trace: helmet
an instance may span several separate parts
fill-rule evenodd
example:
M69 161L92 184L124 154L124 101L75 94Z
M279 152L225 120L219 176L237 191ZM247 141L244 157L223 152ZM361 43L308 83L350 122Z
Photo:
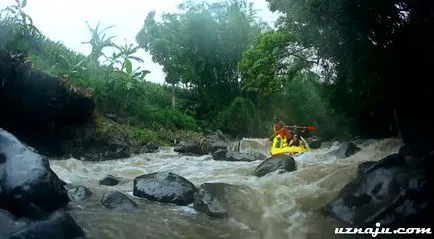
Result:
M274 118L274 121L278 121L280 119L278 117L274 116L273 120Z

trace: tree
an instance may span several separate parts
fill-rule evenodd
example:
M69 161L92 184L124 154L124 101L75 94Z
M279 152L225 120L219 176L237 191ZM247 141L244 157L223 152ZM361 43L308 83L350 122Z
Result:
M156 22L154 12L149 13L143 27L137 35L136 39L140 46L151 53L154 61L162 65L166 76L166 82L174 86L179 83L188 84L198 97L201 106L198 110L199 116L213 117L217 111L230 104L235 97L240 93L239 81L240 77L237 66L243 51L249 47L261 30L262 25L255 17L252 6L243 1L232 1L226 2L209 4L202 2L198 3L186 2L179 6L180 13L166 13L162 15L162 22Z
M239 68L241 72L241 82L243 89L248 92L252 92L260 98L263 103L265 99L284 93L284 88L285 84L296 76L301 70L305 69L309 70L314 65L316 65L318 60L312 56L312 50L299 45L295 40L295 38L288 33L275 31L271 31L261 34L250 49L245 51L239 64Z
M279 29L294 34L298 41L306 47L315 47L322 58L328 59L336 63L337 77L332 83L335 106L340 106L352 118L358 121L362 133L368 132L383 137L391 134L391 129L395 125L393 111L400 105L403 110L413 106L405 106L403 95L417 84L405 84L408 79L423 79L421 72L427 71L419 69L429 69L431 61L428 56L434 53L432 31L432 12L434 8L432 1L387 0L381 1L369 0L365 1L347 0L332 1L328 0L267 0L270 4L270 9L284 13L284 17L279 20ZM416 98L423 95L415 93ZM421 57L420 52L426 52ZM417 92L417 87L411 90Z

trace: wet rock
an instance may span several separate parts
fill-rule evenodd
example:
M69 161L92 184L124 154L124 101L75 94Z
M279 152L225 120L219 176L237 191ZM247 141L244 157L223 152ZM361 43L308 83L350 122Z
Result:
M145 198L152 201L156 201L166 203L173 203L179 205L186 205L190 204L193 200L193 198L196 188L192 183L183 177L173 173L169 172L157 172L153 173L144 175L134 178L134 184L133 195L138 197Z
M18 231L26 227L29 223L29 221L24 219L20 220L18 220L11 214L8 211L0 209L0 238L6 238L13 233Z
M159 145L157 144L152 142L148 142L145 146L140 149L140 153L153 153L157 151L158 151L159 147Z
M257 219L264 215L263 206L263 195L259 192L245 185L236 185L224 183L205 183L199 186L198 190L195 194L193 206L196 211L204 213L213 218L225 218L230 217L242 223L251 228L259 228L261 222Z
M188 154L199 155L203 155L204 153L202 150L201 146L197 143L195 142L191 142L181 141L179 145L174 148L174 151L179 153Z
M252 154L241 153L229 150L223 149L219 149L213 153L213 159L217 161L251 161L262 160L266 159L266 156L262 154L257 152Z
M226 150L228 147L228 143L227 143L223 141L218 141L210 143L210 148L209 152L214 153L216 151L221 149Z
M335 157L339 159L347 158L348 157L356 153L361 150L361 149L352 142L346 142L341 144L340 144L339 148L330 152L325 155L326 159L328 157Z
M76 202L83 202L90 198L92 195L92 193L87 187L83 186L77 186L79 187L74 187L68 190L68 195L71 201Z
M333 201L329 203L325 209L329 215L342 221L350 225L364 226L373 225L378 222L384 227L391 227L403 225L407 226L430 222L432 215L429 215L428 206L432 209L430 193L427 182L427 162L433 158L412 162L405 159L406 155L394 154L384 158L377 162L366 162L361 164L358 169L358 177L342 189L340 193Z
M212 154L213 160L220 161L225 161L226 159L227 150L225 149L220 149L218 150L217 150Z
M269 157L256 167L253 173L256 176L261 177L271 172L278 171L282 173L285 172L291 172L296 170L296 164L294 158L290 156L282 154L278 155L277 155Z
M69 239L73 239L84 238L85 234L83 230L79 227L75 221L70 215L63 211L56 211L50 215L47 219L39 221L33 222L26 228L11 235L6 239L20 239L24 238L41 239L53 238Z
M311 149L317 149L321 147L321 143L322 143L320 139L318 137L314 136L307 138L306 140Z
M219 218L223 218L228 217L228 213L226 209L225 200L224 198L226 194L226 189L229 184L223 183L204 183L199 187L197 192L194 195L194 202L193 206L196 211L202 212L212 217Z
M220 149L227 149L228 147L228 142L227 137L225 137L223 133L219 130L218 130L214 133L210 133L204 137L199 140L199 143L204 153L209 153L213 154L216 151Z
M122 180L119 178L109 174L99 181L99 183L100 185L113 186L117 185Z
M135 209L139 206L135 202L124 194L120 192L116 191L112 191L114 192L108 192L104 194L101 200L101 204L107 208L115 210L126 211L130 211Z
M69 201L66 189L64 187L65 183L57 177L57 176L51 169L49 165L49 161L25 147L17 138L8 132L0 129L0 154L4 155L5 162L1 164L0 183L3 193L4 202L3 206L16 216L26 216L33 219L38 219L54 211L67 205Z

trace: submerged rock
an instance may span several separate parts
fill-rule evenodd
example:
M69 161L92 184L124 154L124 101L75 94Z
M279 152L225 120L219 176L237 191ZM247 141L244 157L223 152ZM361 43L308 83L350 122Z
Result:
M194 195L194 210L205 213L209 216L217 218L221 218L228 217L228 213L226 207L226 203L225 199L227 187L231 185L224 183L204 183L199 187L197 192Z
M256 167L253 173L256 176L260 177L264 176L269 173L276 171L278 171L282 173L285 172L291 172L296 170L296 164L294 158L288 155L280 154L281 155L277 155L269 157Z
M112 191L114 192L108 192L104 194L101 200L101 204L107 208L115 210L126 211L130 211L135 209L138 207L137 203L122 193L117 191Z
M26 147L14 136L8 132L0 129L0 154L3 155L3 163L0 163L0 183L3 193L3 207L8 209L12 213L17 216L24 216L35 219L41 218L54 211L67 205L69 201L66 189L64 187L65 183L57 177L50 167L47 159L42 157Z
M196 188L193 183L192 183L183 177L173 173L169 172L158 172L144 175L134 178L134 184L133 195L139 197L145 198L152 201L156 201L166 203L173 203L179 205L186 205L190 204L193 200L193 198Z
M50 215L47 219L39 221L33 222L28 226L24 229L10 235L7 239L20 239L24 238L41 239L45 239L50 238L55 239L73 239L84 238L85 234L83 230L79 227L75 221L70 215L63 211L56 211Z
M80 203L85 201L92 196L92 192L86 187L84 186L77 186L79 187L74 187L68 190L68 195L71 201Z
M425 225L432 220L428 208L432 209L429 185L427 179L427 164L429 160L433 160L432 156L419 161L415 160L411 156L407 156L400 154L394 154L384 158L377 162L365 162L359 165L358 173L358 177L342 189L340 194L333 201L329 203L325 209L329 215L342 221L350 225L365 226L371 226L378 222L384 227L405 226L416 225L420 226Z
M339 159L347 158L348 157L356 153L361 150L361 149L352 142L347 142L340 144L338 149L332 151L326 154L325 157L335 157Z
M266 159L266 156L262 154L257 152L252 154L242 153L224 149L218 149L211 155L213 155L213 159L217 161L253 161L262 160Z
M113 186L117 185L122 180L119 178L109 174L99 181L99 183L100 185Z
M199 187L194 196L194 202L193 206L196 211L204 213L213 218L232 218L239 222L241 222L251 228L259 228L261 221L256 219L263 217L264 213L263 208L264 202L261 200L264 198L261 192L255 190L245 185L238 185L223 183L202 183Z
M308 144L311 149L316 149L320 148L322 143L320 139L318 137L314 136L307 138L306 140Z

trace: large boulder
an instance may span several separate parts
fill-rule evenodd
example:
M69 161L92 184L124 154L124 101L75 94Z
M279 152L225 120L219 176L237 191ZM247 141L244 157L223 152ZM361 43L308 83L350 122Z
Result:
M215 131L217 132L207 134L207 135L199 140L199 143L204 153L209 153L213 154L216 151L220 149L227 149L229 140L228 139L220 130Z
M276 171L279 171L279 173L287 172L291 172L296 170L296 164L294 158L288 155L280 154L278 155L272 156L263 161L263 162L256 167L253 173L255 176L260 177L264 176L269 173Z
M262 154L257 152L252 154L242 153L224 149L217 149L212 155L214 160L219 161L253 161L262 160L266 159L266 156Z
M426 225L433 220L428 209L432 210L431 191L429 187L427 171L429 162L434 160L433 155L421 159L415 160L412 156L400 154L394 154L384 158L377 162L365 162L359 165L357 178L342 189L340 193L333 201L329 203L325 209L329 215L353 226L371 226L378 222L384 227L408 226L415 225L419 226Z
M174 149L174 151L180 153L184 154L201 155L205 154L202 149L198 142L193 142L181 141Z
M193 155L202 155L210 153L212 154L216 151L220 149L228 149L228 140L226 136L219 130L215 132L209 132L205 135L201 136L194 140L186 141L181 141L174 149L174 151L179 153Z
M65 183L57 177L57 176L51 169L49 165L49 161L31 150L20 142L15 136L0 128L0 153L2 160L0 164L0 186L3 196L2 207L7 209L16 216L26 216L30 218L37 219L41 218L58 209L67 205L69 201L67 192L64 187Z
M183 177L173 173L169 172L157 172L155 173L147 174L136 177L134 181L133 195L138 197L145 198L152 201L156 201L166 203L171 203L179 205L187 205L193 202L193 198L196 188L193 183L192 183Z

